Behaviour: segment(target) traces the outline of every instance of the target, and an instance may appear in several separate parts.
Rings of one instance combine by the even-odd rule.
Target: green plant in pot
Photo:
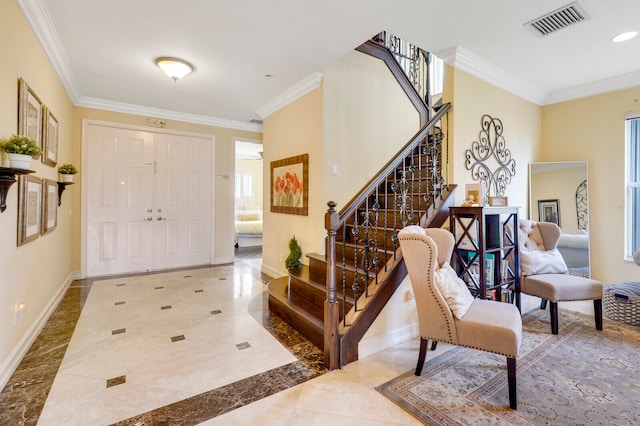
[[[72,182],[73,180],[73,175],[77,174],[78,172],[77,168],[72,164],[68,163],[65,163],[58,167],[58,171],[61,176],[63,182]]]
[[[299,246],[294,234],[294,236],[289,240],[289,246],[290,252],[289,256],[285,259],[285,265],[288,269],[292,269],[298,267],[301,263],[300,259],[302,255],[301,247]]]
[[[28,169],[33,158],[39,156],[41,153],[41,149],[37,141],[26,136],[22,136],[12,135],[10,138],[0,141],[0,149],[8,154],[9,163],[11,168]]]

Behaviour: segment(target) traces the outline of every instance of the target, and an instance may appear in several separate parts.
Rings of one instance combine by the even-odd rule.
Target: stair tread
[[[269,295],[279,300],[283,304],[310,323],[318,328],[318,329],[323,330],[324,326],[323,315],[324,315],[323,306],[318,307],[309,303],[301,303],[291,300],[287,293],[288,281],[288,277],[280,277],[269,282],[267,287]]]

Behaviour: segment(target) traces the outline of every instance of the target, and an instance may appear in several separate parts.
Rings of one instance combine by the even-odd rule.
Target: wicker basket
[[[603,307],[605,316],[611,319],[623,322],[637,326],[640,326],[640,282],[627,282],[619,284],[606,286],[603,289]]]

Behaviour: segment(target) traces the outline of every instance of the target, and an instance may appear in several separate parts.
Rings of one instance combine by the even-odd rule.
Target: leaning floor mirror
[[[553,222],[559,225],[562,231],[558,247],[569,269],[569,273],[586,277],[590,277],[589,248],[589,214],[588,191],[588,174],[586,162],[577,161],[575,162],[542,162],[530,163],[529,168],[529,211],[531,220]]]

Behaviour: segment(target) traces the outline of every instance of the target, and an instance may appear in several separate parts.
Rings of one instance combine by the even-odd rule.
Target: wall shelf
[[[6,199],[9,189],[13,183],[17,182],[16,175],[20,175],[34,173],[34,171],[26,169],[8,168],[4,167],[0,167],[0,213],[6,209]]]
[[[74,184],[74,182],[57,182],[58,186],[58,206],[62,205],[61,204],[61,200],[62,194],[66,188],[66,186]]]

